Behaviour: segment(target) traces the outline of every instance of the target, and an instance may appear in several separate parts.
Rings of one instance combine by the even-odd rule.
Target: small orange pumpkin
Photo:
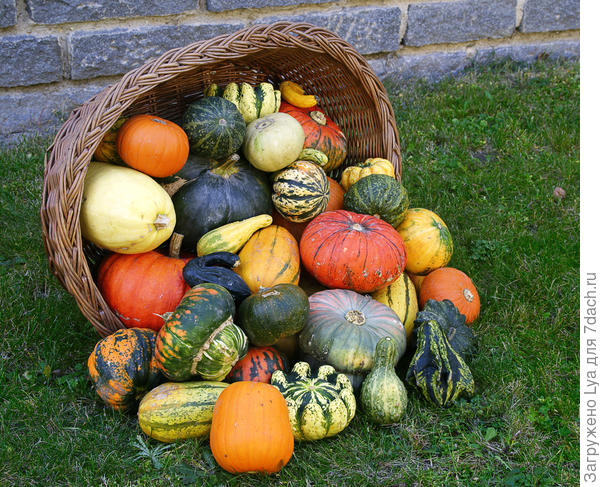
[[[147,114],[133,116],[120,127],[117,136],[117,150],[123,161],[129,166],[153,177],[165,177],[173,175],[183,167],[188,157],[189,151],[189,142],[186,133],[177,124],[159,117]]]
[[[480,299],[477,291],[471,279],[463,272],[457,269],[449,267],[444,267],[435,270],[428,274],[423,280],[419,294],[419,305],[421,310],[429,299],[440,301],[447,299],[451,301],[457,308],[461,314],[465,315],[467,325],[473,323],[478,316],[480,311]]]
[[[287,360],[278,350],[270,346],[262,347],[249,347],[247,354],[235,364],[225,380],[229,382],[248,381],[270,383],[272,373],[276,370],[280,370],[287,371]]]
[[[282,394],[272,385],[260,382],[240,381],[229,386],[221,393],[214,407],[210,435],[210,447],[215,460],[225,470],[231,473],[274,473],[280,471],[290,460],[294,447],[294,439],[289,418],[288,407]]]

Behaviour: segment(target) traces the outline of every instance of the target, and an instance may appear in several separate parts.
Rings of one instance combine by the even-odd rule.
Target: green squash
[[[172,442],[192,438],[208,438],[210,431],[214,406],[220,394],[230,384],[223,382],[205,381],[179,383],[169,382],[156,387],[144,396],[139,406],[138,413],[138,422],[143,432],[151,438],[164,442]]]
[[[446,407],[452,405],[460,396],[470,397],[474,394],[475,385],[472,373],[462,357],[451,346],[445,334],[435,320],[429,320],[419,326],[417,332],[417,348],[408,370],[406,378],[407,383],[419,390],[426,400],[436,405]]]
[[[418,327],[422,324],[434,319],[445,334],[451,346],[458,354],[464,358],[468,358],[474,355],[477,350],[477,341],[472,329],[466,325],[466,316],[460,313],[452,301],[446,299],[442,301],[427,300],[424,309],[418,312],[414,322],[414,326]]]
[[[384,425],[398,423],[404,414],[407,406],[407,393],[404,385],[395,373],[394,362],[397,346],[394,340],[389,337],[384,337],[377,343],[375,355],[375,364],[363,382],[360,395],[360,401],[362,409],[369,420],[375,423]]]
[[[184,112],[181,126],[188,136],[191,151],[201,156],[219,159],[226,158],[238,150],[243,143],[246,127],[243,117],[234,104],[229,101],[219,97],[205,97],[191,103]]]
[[[316,440],[336,435],[348,425],[355,415],[356,409],[356,401],[349,379],[343,374],[336,373],[333,367],[326,365],[319,368],[317,374],[312,374],[309,365],[305,362],[297,362],[290,373],[286,374],[280,370],[274,372],[271,378],[271,384],[279,390],[286,400],[293,433],[296,440]]]
[[[304,290],[296,284],[282,283],[267,288],[263,288],[245,299],[240,305],[238,313],[238,322],[247,335],[251,343],[258,346],[264,346],[276,344],[280,339],[294,334],[300,331],[306,323],[309,309],[309,300]]]
[[[184,235],[182,246],[184,250],[195,252],[198,241],[204,234],[223,225],[260,215],[272,213],[271,190],[267,175],[250,166],[247,161],[235,155],[222,163],[211,161],[195,164],[195,176],[178,189],[172,197],[176,217],[175,232]]]
[[[228,291],[220,285],[208,283],[195,286],[186,293],[179,304],[160,330],[157,336],[155,354],[159,368],[168,379],[174,381],[184,381],[197,377],[205,380],[220,381],[224,379],[235,363],[247,353],[248,344],[246,336],[240,328],[232,322],[235,309],[234,300]]]
[[[357,213],[371,215],[380,218],[395,227],[399,225],[403,220],[408,210],[409,202],[407,192],[400,182],[390,176],[382,174],[372,174],[360,179],[348,189],[344,196],[344,209]]]

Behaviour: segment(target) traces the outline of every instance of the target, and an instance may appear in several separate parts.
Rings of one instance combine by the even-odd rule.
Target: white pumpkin
[[[146,252],[156,248],[171,236],[176,220],[173,204],[167,192],[152,178],[134,169],[98,162],[90,162],[84,182],[83,196],[80,214],[80,224],[83,237],[100,247],[119,253],[130,254]]]
[[[267,172],[277,171],[289,165],[297,159],[304,146],[305,134],[301,124],[293,117],[287,113],[277,112],[255,120],[248,124],[242,148],[246,159],[257,169]]]

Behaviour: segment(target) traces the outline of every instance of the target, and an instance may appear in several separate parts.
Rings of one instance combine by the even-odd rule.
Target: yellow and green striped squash
[[[417,293],[414,284],[406,273],[402,273],[399,278],[390,285],[371,294],[374,299],[384,304],[390,308],[397,314],[405,328],[407,341],[411,336],[415,319],[419,310]]]

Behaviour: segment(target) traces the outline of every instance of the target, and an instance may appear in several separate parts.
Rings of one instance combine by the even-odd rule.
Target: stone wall
[[[529,62],[541,56],[578,58],[579,54],[579,0],[300,0],[0,0],[0,144],[11,144],[25,136],[53,133],[72,109],[106,86],[118,80],[121,75],[169,49],[237,30],[246,26],[280,20],[305,21],[330,29],[353,45],[368,61],[379,76],[403,80],[414,78],[434,80],[447,75],[456,75],[471,63],[484,63],[501,56]]]

